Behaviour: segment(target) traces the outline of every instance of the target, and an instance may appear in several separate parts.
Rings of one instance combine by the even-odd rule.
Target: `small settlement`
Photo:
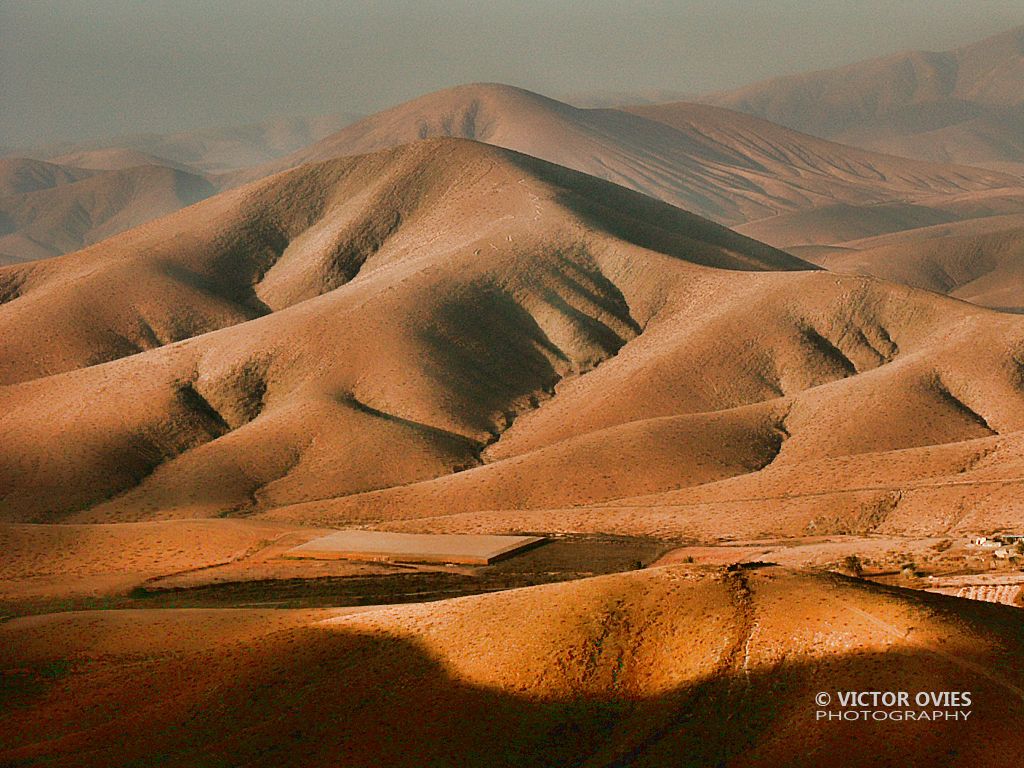
[[[979,535],[972,538],[971,543],[976,547],[991,551],[993,557],[1009,560],[1024,559],[1024,533],[1004,533],[987,536]]]

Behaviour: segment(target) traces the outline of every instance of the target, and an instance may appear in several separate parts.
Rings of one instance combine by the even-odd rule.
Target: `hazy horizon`
[[[89,3],[0,1],[0,146],[17,146],[145,132],[165,132],[256,122],[275,115],[305,116],[373,112],[424,93],[466,82],[495,80],[560,97],[591,93],[661,91],[696,94],[802,71],[826,68],[913,48],[939,50],[954,48],[1024,23],[1020,2],[997,0],[965,6],[951,0],[911,0],[894,9],[879,0],[851,4],[792,0],[755,6],[738,0],[646,3],[643,9],[597,0],[580,9],[555,2],[496,2],[480,5],[462,2],[351,2],[339,5],[318,0],[297,5],[226,0],[213,6],[193,0],[172,3],[95,0]]]

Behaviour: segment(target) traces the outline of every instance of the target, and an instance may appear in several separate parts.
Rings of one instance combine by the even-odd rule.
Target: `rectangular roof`
[[[544,541],[543,537],[526,536],[438,534],[416,534],[361,530],[342,530],[313,540],[289,550],[288,556],[327,559],[387,560],[410,562],[446,562],[468,564],[487,564],[525,549]]]

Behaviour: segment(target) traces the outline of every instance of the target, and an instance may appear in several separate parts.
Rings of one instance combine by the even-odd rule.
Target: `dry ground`
[[[878,586],[839,577],[772,568],[726,572],[711,567],[675,566],[441,602],[353,611],[109,611],[26,617],[0,625],[5,706],[0,722],[0,760],[19,765],[293,765],[666,765],[1017,765],[1017,758],[1003,738],[1024,723],[1023,647],[1019,609]],[[823,689],[971,690],[974,715],[965,723],[816,723],[814,695]]]

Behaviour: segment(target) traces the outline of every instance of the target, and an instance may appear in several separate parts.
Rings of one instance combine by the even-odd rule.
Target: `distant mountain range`
[[[317,117],[278,117],[252,124],[174,132],[166,134],[150,133],[111,137],[77,142],[72,141],[25,148],[8,148],[2,154],[50,161],[57,163],[104,170],[114,170],[126,167],[125,163],[172,165],[199,172],[213,174],[267,162],[318,140],[360,117],[351,113]]]
[[[708,106],[688,102],[654,103],[676,95],[668,92],[574,97],[588,110],[517,88],[494,84],[465,85],[433,93],[354,122],[352,116],[278,119],[243,127],[133,136],[36,148],[27,156],[62,167],[75,183],[56,183],[46,191],[0,191],[0,264],[66,253],[227,188],[306,162],[365,153],[429,137],[452,136],[495,144],[597,176],[731,226],[777,246],[831,245],[908,230],[996,215],[1024,214],[1024,32],[1022,28],[945,53],[910,52],[827,71],[780,78],[704,98]],[[3,158],[8,177],[38,172],[16,170],[18,157]]]
[[[731,91],[704,96],[705,102],[751,114],[807,133],[874,150],[925,160],[972,164],[1018,171],[1024,168],[1024,25],[1015,29],[951,51],[939,52],[911,51],[828,70],[776,78]]]

